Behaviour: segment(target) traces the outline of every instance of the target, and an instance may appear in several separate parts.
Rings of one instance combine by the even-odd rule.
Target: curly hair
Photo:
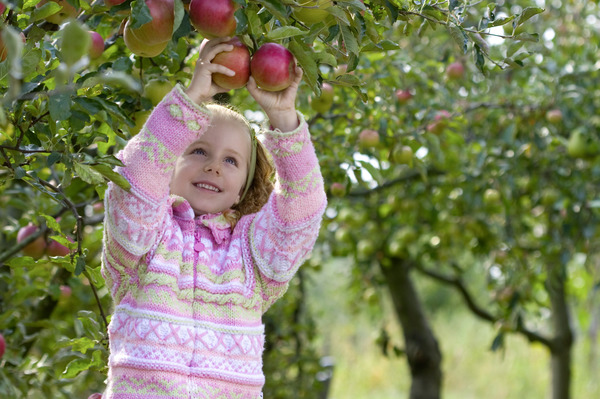
[[[222,212],[233,228],[237,222],[242,216],[258,212],[267,202],[270,195],[274,188],[274,183],[275,169],[269,154],[263,144],[258,140],[256,140],[256,161],[254,177],[248,190],[242,201],[236,204],[229,210]],[[205,105],[211,112],[212,120],[226,120],[240,123],[247,131],[249,135],[254,135],[254,131],[248,120],[239,112],[232,107],[215,103],[211,103]]]

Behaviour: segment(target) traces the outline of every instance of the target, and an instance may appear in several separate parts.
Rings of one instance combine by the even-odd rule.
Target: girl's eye
[[[229,157],[228,156],[225,160],[225,162],[229,163],[235,166],[237,166],[237,162],[235,158]]]
[[[201,148],[197,148],[192,151],[192,154],[204,155],[207,153]]]

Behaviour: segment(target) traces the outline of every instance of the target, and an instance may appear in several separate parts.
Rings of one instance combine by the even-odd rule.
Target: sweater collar
[[[190,221],[195,221],[195,225],[202,225],[210,230],[214,240],[219,245],[231,235],[231,226],[222,212],[211,214],[205,214],[196,216],[189,202],[182,197],[174,195],[171,195],[169,200],[172,208],[174,216]],[[199,237],[195,237],[197,242]]]

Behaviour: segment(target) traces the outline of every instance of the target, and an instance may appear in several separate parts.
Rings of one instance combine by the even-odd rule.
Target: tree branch
[[[447,285],[454,286],[460,293],[470,310],[477,316],[482,319],[491,323],[497,322],[498,318],[477,304],[473,296],[469,291],[461,279],[457,277],[451,277],[424,267],[420,265],[415,265],[416,269],[423,274]],[[538,342],[551,349],[553,345],[551,340],[526,328],[523,324],[521,318],[519,318],[516,326],[515,331],[522,334],[531,342]]]

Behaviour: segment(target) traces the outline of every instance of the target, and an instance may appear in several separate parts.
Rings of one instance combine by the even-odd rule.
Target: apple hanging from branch
[[[318,97],[310,96],[309,100],[311,108],[317,112],[323,114],[329,111],[333,105],[334,95],[334,90],[333,86],[327,83],[323,83],[321,89],[321,95]]]
[[[131,52],[137,55],[147,57],[154,57],[161,53],[166,47],[172,36],[174,24],[174,5],[173,0],[145,0],[153,20],[137,28],[133,28],[129,19],[126,23],[123,36],[125,43]]]
[[[232,36],[235,34],[237,25],[234,14],[238,7],[236,3],[232,0],[191,0],[189,7],[189,13],[191,25],[206,38],[212,38]]]
[[[40,236],[26,246],[22,249],[23,255],[30,256],[35,259],[40,259],[44,255],[47,246],[44,237]],[[26,226],[20,229],[17,235],[17,243],[21,243],[23,241],[28,237],[39,231],[39,227],[31,223]]]

